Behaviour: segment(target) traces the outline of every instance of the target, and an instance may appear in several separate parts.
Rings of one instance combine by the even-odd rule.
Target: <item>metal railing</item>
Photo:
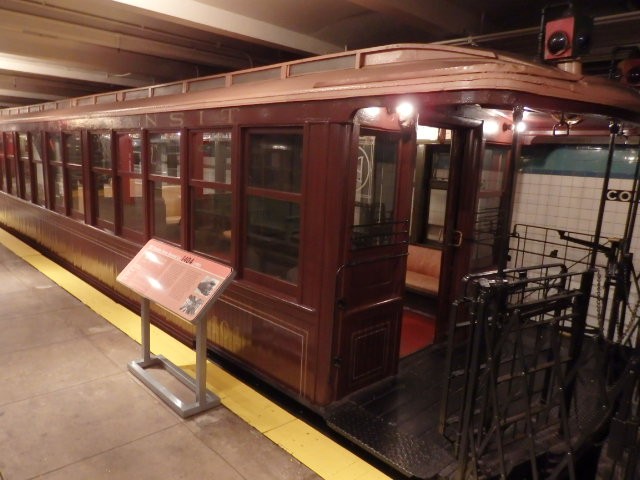
[[[554,468],[540,465],[540,459],[551,450],[572,453],[578,446],[574,443],[576,419],[584,414],[572,397],[576,388],[576,371],[584,337],[584,296],[580,290],[585,272],[569,272],[563,264],[555,263],[508,270],[500,274],[494,271],[465,278],[465,295],[452,306],[447,359],[448,375],[441,409],[440,430],[453,444],[458,461],[458,478],[481,478],[490,474],[506,477],[517,466],[527,464],[534,478],[547,478]],[[573,462],[561,467],[576,479]]]

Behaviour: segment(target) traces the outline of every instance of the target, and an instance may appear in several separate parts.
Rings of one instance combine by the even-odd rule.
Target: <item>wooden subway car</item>
[[[114,279],[148,239],[156,238],[231,265],[238,272],[234,282],[212,309],[208,323],[208,341],[213,350],[318,411],[358,390],[395,375],[398,366],[408,247],[414,244],[436,256],[434,271],[415,273],[432,277],[428,288],[415,275],[409,288],[433,296],[437,307],[436,341],[445,337],[449,305],[459,292],[460,279],[467,273],[504,264],[511,214],[514,168],[520,137],[551,134],[570,125],[566,120],[581,115],[580,128],[588,134],[607,134],[611,117],[623,122],[633,134],[640,119],[640,96],[629,87],[479,49],[405,44],[353,51],[191,80],[0,111],[0,223],[127,305],[137,309],[139,299]],[[162,309],[153,309],[154,322],[186,342],[192,342],[193,328]],[[526,114],[529,131],[518,133],[514,126]],[[476,226],[488,212],[494,212],[481,231]]]

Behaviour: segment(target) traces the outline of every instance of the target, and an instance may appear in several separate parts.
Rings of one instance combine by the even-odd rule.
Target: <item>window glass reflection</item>
[[[190,161],[191,163],[191,178],[211,182],[227,184],[231,184],[231,132],[196,132],[192,134],[191,141]]]
[[[93,183],[96,202],[96,217],[111,223],[114,223],[114,201],[112,183],[112,177],[110,174],[98,173],[93,173]]]
[[[84,193],[82,177],[82,171],[78,169],[69,169],[69,190],[71,198],[71,205],[72,211],[84,214],[84,206],[83,195]]]
[[[74,132],[69,134],[64,134],[64,151],[65,157],[67,164],[82,165],[81,143],[80,138],[80,132]]]
[[[153,202],[154,234],[157,237],[173,243],[180,244],[181,202],[181,185],[175,184],[159,181],[161,182],[153,182],[153,190],[152,188]]]
[[[91,147],[90,151],[92,167],[111,168],[112,164],[111,137],[111,133],[92,133],[90,136],[90,141]]]
[[[193,208],[192,226],[193,230],[193,247],[195,251],[227,259],[230,258],[231,240],[232,236],[231,227],[231,212],[232,196],[231,192],[209,188],[192,188]]]
[[[300,231],[300,206],[296,203],[263,197],[251,196],[248,199],[248,228],[246,266],[254,270],[294,283],[298,282],[298,266]]]
[[[160,175],[174,177],[180,177],[180,133],[150,133],[149,139],[150,173]]]
[[[255,134],[251,136],[250,151],[249,176],[249,186],[290,192],[301,192],[302,150],[302,134]]]
[[[122,214],[123,218],[122,220],[123,228],[140,233],[144,232],[144,204],[142,194],[142,179],[127,177],[121,177]]]

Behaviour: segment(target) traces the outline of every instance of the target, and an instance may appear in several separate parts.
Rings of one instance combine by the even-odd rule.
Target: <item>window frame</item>
[[[65,199],[67,216],[74,219],[84,222],[87,209],[86,201],[87,189],[84,187],[87,185],[84,168],[84,154],[86,150],[83,145],[83,138],[82,131],[78,130],[63,130],[61,133],[61,144],[63,167],[65,182]],[[71,181],[72,173],[80,172],[80,184],[82,187],[82,191],[78,199],[79,203],[82,207],[82,210],[75,209],[72,200],[72,188]],[[66,140],[70,136],[74,136],[78,135],[79,155],[79,163],[72,163],[69,157]]]
[[[217,126],[215,127],[189,130],[188,135],[188,190],[188,209],[189,213],[188,242],[190,249],[199,254],[210,257],[228,264],[232,262],[236,244],[233,240],[237,238],[235,231],[236,227],[235,216],[235,192],[236,188],[234,176],[234,129],[230,126]],[[218,252],[207,252],[196,248],[196,226],[195,222],[196,216],[196,189],[209,189],[214,190],[216,195],[220,192],[224,192],[230,196],[231,204],[229,214],[229,248],[226,252],[222,249]],[[229,168],[229,181],[208,180],[203,178],[195,178],[194,171],[196,164],[194,157],[196,148],[194,140],[195,136],[206,133],[215,134],[228,134],[230,163]],[[225,231],[223,231],[223,238],[219,241],[224,242]],[[227,175],[225,166],[225,180]]]
[[[187,181],[185,173],[187,165],[186,156],[186,143],[187,132],[183,129],[150,129],[145,131],[143,143],[147,148],[143,152],[143,174],[144,182],[147,187],[148,231],[149,233],[148,238],[156,238],[162,241],[182,247],[185,245],[185,204],[186,200],[185,195],[185,182]],[[178,226],[179,238],[177,242],[165,237],[159,236],[156,230],[156,212],[158,203],[155,196],[155,185],[158,181],[165,184],[177,186],[180,195],[179,206],[180,218],[178,222]],[[179,166],[177,176],[165,175],[161,173],[152,173],[151,164],[152,151],[151,144],[151,139],[153,135],[161,135],[163,134],[175,134],[179,135],[179,150],[178,154]]]
[[[47,172],[47,182],[49,190],[49,197],[48,205],[50,210],[57,212],[68,217],[67,200],[67,195],[68,189],[64,163],[62,143],[62,131],[44,131],[46,148],[45,149]],[[57,197],[55,184],[56,176],[51,173],[54,168],[59,168],[62,173],[62,204],[56,201]],[[52,150],[50,140],[53,136],[57,136],[58,142],[58,158],[54,159],[51,154]]]
[[[34,200],[33,195],[33,171],[31,163],[31,137],[29,132],[22,131],[16,133],[17,141],[15,150],[16,166],[17,167],[16,171],[19,196],[22,199],[31,203]],[[24,139],[24,146],[22,140],[22,139]]]
[[[277,291],[293,298],[299,298],[301,291],[303,270],[303,246],[302,235],[305,223],[304,214],[305,208],[305,183],[308,132],[304,125],[294,125],[290,126],[256,127],[245,127],[242,136],[242,170],[244,174],[244,178],[242,182],[243,200],[241,222],[242,220],[242,236],[238,245],[240,249],[240,261],[242,268],[242,276],[246,280],[273,291]],[[256,196],[264,198],[295,203],[299,206],[300,217],[298,227],[300,238],[298,245],[298,256],[297,260],[298,276],[294,283],[273,275],[247,267],[249,221],[248,216],[248,205],[250,196]],[[302,141],[300,151],[300,192],[293,192],[253,186],[249,184],[249,176],[251,156],[251,135],[266,135],[264,134],[283,135],[294,134],[299,135]]]
[[[0,130],[0,190],[7,192],[6,186],[7,184],[5,174],[6,168],[5,164],[4,137],[4,133]]]
[[[19,193],[18,169],[17,162],[17,139],[14,131],[10,131],[8,132],[4,132],[4,140],[5,164],[6,170],[5,168],[7,187],[7,192],[12,195],[18,197]],[[9,152],[9,143],[12,148],[12,152]]]
[[[349,248],[356,249],[390,246],[403,241],[404,229],[403,222],[398,219],[398,206],[400,191],[399,183],[402,134],[396,130],[391,130],[362,125],[359,129],[357,134],[358,148],[356,173],[352,192],[353,200],[351,207]],[[374,136],[375,142],[371,145],[372,151],[370,162],[365,162],[366,156],[362,154],[364,146],[362,140]],[[393,179],[389,182],[389,175],[379,175],[378,168],[384,164],[393,165]],[[369,194],[363,194],[359,191],[370,182],[360,177],[366,170],[371,182]],[[385,154],[393,153],[393,162],[388,162]],[[390,209],[388,203],[382,202],[384,198],[392,201]],[[384,187],[384,194],[380,189]],[[390,187],[393,191],[389,192]]]
[[[46,207],[47,201],[47,184],[46,161],[46,154],[43,149],[44,143],[44,132],[41,130],[33,130],[29,132],[29,145],[31,174],[32,196],[32,202],[42,207]],[[34,154],[35,137],[39,138],[40,148],[40,159],[38,160]],[[42,190],[40,190],[40,185],[38,181],[38,165],[42,176]]]
[[[418,243],[429,246],[441,248],[444,246],[444,230],[447,225],[430,224],[431,206],[433,200],[432,191],[444,192],[444,206],[445,210],[449,194],[449,186],[451,146],[451,142],[437,143],[428,144],[428,153],[426,161],[425,176],[425,188],[424,192],[425,198],[425,209],[423,219],[424,236],[420,238]],[[446,178],[441,178],[435,177],[436,159],[441,156],[446,156],[448,165]],[[441,229],[438,239],[429,238],[429,225],[433,225]],[[444,210],[442,213],[446,220],[446,213]]]
[[[148,213],[149,209],[147,204],[148,190],[145,179],[146,169],[146,130],[118,130],[113,132],[112,139],[114,151],[113,161],[115,172],[116,206],[116,234],[124,238],[142,244],[149,236],[149,228]],[[140,202],[142,207],[140,230],[136,230],[124,225],[125,219],[124,207],[125,193],[128,190],[124,186],[125,181],[137,180],[139,180],[141,192],[141,198]],[[122,163],[120,147],[120,138],[125,136],[138,135],[140,143],[139,160],[139,171],[134,167],[128,170],[120,168]],[[132,156],[136,153],[132,147]]]
[[[87,132],[89,181],[88,181],[91,198],[91,224],[98,227],[105,229],[115,234],[117,230],[118,220],[117,214],[118,194],[116,175],[116,169],[114,141],[115,136],[112,130],[90,130]],[[100,210],[99,193],[96,182],[96,175],[109,175],[111,178],[112,202],[111,210],[112,221],[105,219]],[[109,135],[108,146],[111,166],[107,167],[99,166],[94,165],[93,158],[94,151],[93,136],[100,135]]]

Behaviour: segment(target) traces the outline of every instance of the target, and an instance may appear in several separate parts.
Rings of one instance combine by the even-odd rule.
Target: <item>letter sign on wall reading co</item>
[[[633,196],[632,191],[609,189],[606,194],[606,198],[607,200],[624,202],[628,202],[632,201]]]
[[[193,322],[209,303],[219,295],[233,279],[234,273],[230,267],[183,250],[156,240],[150,240],[117,277],[117,281],[123,284],[142,296],[165,308],[188,321]]]

